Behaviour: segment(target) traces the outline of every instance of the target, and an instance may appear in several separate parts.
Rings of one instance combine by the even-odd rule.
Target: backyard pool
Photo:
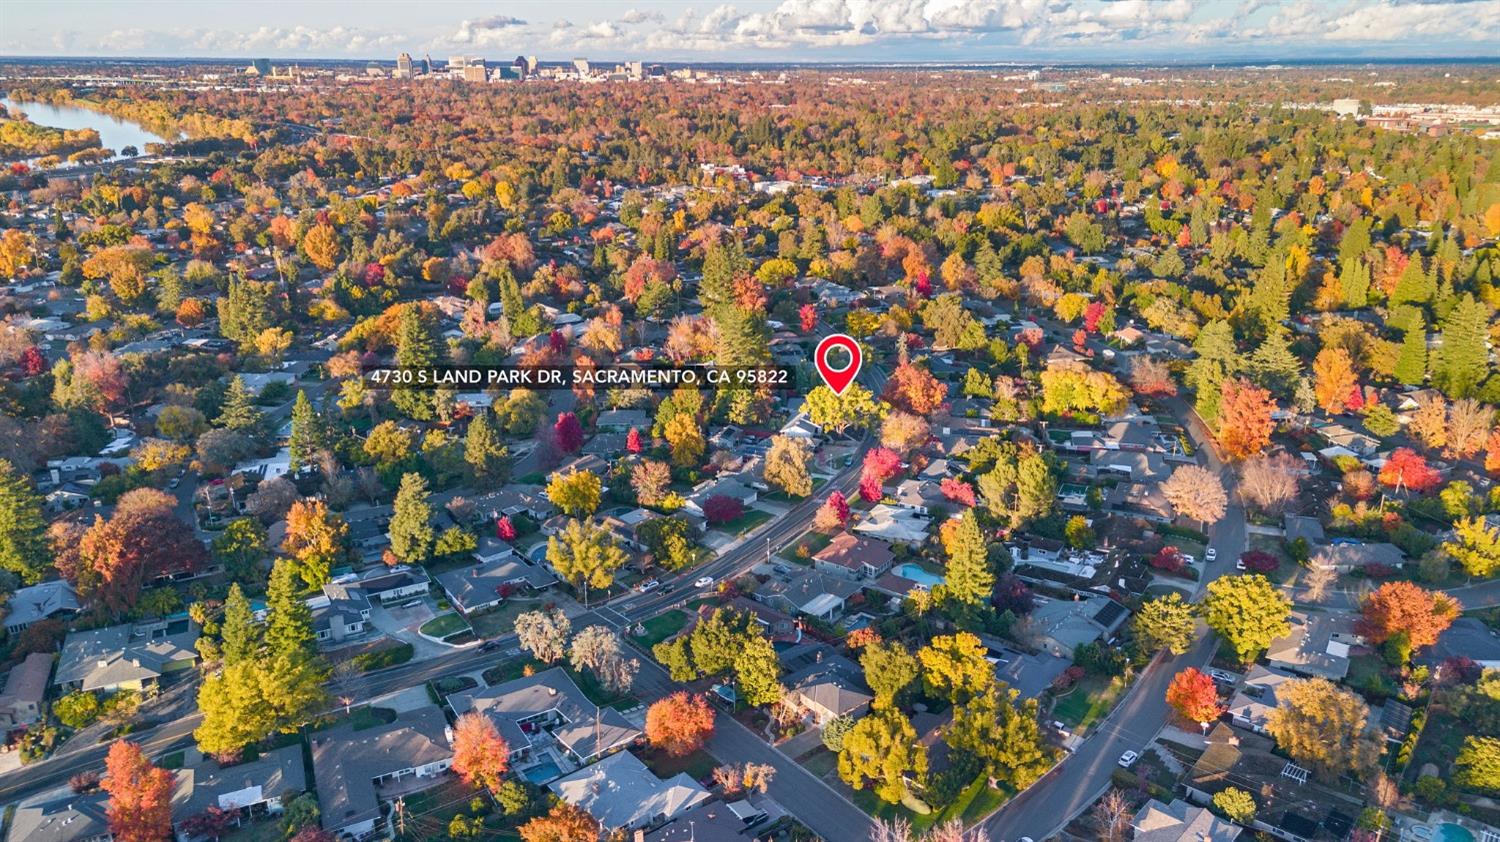
[[[933,588],[944,583],[944,578],[929,572],[916,563],[904,563],[897,568],[897,575],[915,582],[929,589]]]
[[[1475,836],[1467,829],[1455,823],[1445,822],[1436,825],[1432,838],[1432,842],[1475,842]]]
[[[537,785],[543,785],[560,776],[562,772],[557,763],[550,758],[541,763],[524,769],[521,773],[528,780]]]

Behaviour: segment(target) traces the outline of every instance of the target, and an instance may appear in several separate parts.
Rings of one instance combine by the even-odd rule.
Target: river
[[[23,112],[30,121],[39,125],[68,130],[93,129],[99,133],[102,147],[114,151],[116,158],[120,158],[119,151],[128,145],[137,149],[137,156],[144,155],[146,144],[167,142],[166,138],[147,130],[139,124],[96,111],[75,106],[60,106],[37,102],[16,102],[7,97],[0,100],[10,110]]]

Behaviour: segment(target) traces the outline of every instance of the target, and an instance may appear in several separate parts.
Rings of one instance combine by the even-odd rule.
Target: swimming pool
[[[897,575],[915,582],[929,589],[933,588],[944,583],[944,578],[931,573],[927,571],[919,565],[914,563],[904,563],[897,568]]]
[[[1433,842],[1475,842],[1475,837],[1472,832],[1458,824],[1450,822],[1445,822],[1435,825],[1435,830],[1431,838]]]
[[[540,785],[547,783],[561,775],[561,769],[553,759],[547,759],[541,763],[522,770],[522,775],[528,780],[535,784]]]

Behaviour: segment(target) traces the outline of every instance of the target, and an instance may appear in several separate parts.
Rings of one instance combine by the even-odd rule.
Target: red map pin
[[[818,371],[827,386],[837,395],[841,395],[856,378],[861,368],[862,354],[858,343],[850,336],[843,334],[833,334],[821,340],[815,352],[815,363]],[[830,352],[836,348],[844,348],[850,357],[850,362],[842,369],[834,367],[829,361]]]

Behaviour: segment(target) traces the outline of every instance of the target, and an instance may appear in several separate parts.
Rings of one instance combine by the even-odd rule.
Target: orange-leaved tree
[[[494,790],[499,787],[509,766],[509,747],[489,718],[477,712],[469,712],[459,717],[455,723],[453,745],[454,756],[452,768],[464,782],[474,787]]]
[[[1173,679],[1166,693],[1166,701],[1178,714],[1191,721],[1201,723],[1213,722],[1223,710],[1216,687],[1211,677],[1197,669],[1190,667],[1178,673]]]
[[[172,837],[171,795],[173,788],[173,774],[153,765],[137,744],[127,741],[118,741],[112,745],[106,759],[106,776],[99,782],[110,797],[106,810],[108,826],[116,842],[159,842]]]
[[[652,745],[662,749],[672,756],[685,756],[701,748],[714,731],[714,715],[712,709],[701,695],[677,692],[652,704],[648,710],[646,718],[646,736]]]

